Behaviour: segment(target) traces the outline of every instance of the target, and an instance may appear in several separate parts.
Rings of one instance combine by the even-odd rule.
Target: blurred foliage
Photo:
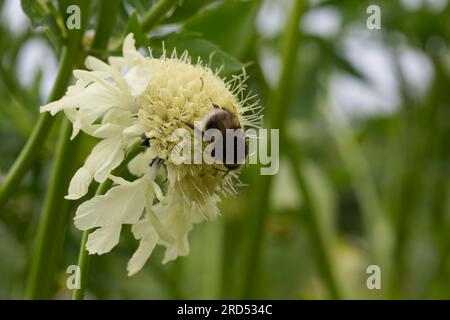
[[[289,113],[282,131],[290,146],[281,145],[282,156],[279,174],[273,178],[267,219],[262,227],[265,235],[262,239],[256,298],[318,299],[331,297],[330,288],[318,251],[325,250],[343,298],[450,298],[450,121],[450,5],[445,0],[443,8],[433,9],[424,5],[415,9],[405,8],[406,1],[381,1],[329,0],[312,2],[300,19],[323,8],[334,10],[340,18],[337,28],[331,35],[314,34],[301,28],[291,83],[292,91],[287,99]],[[267,106],[277,78],[284,25],[294,0],[221,0],[181,0],[156,30],[149,34],[142,33],[139,23],[155,2],[151,0],[124,0],[121,4],[107,52],[99,52],[102,57],[118,53],[124,36],[132,31],[140,47],[150,46],[157,57],[162,51],[162,41],[166,50],[189,51],[195,61],[198,57],[215,68],[223,64],[222,76],[239,73],[244,65],[249,76],[248,87],[260,97],[262,106]],[[88,298],[102,299],[113,298],[135,299],[158,298],[238,298],[245,251],[242,246],[255,226],[248,222],[261,187],[258,183],[259,167],[247,166],[242,172],[242,181],[249,186],[239,188],[239,196],[222,200],[222,216],[217,221],[196,226],[190,236],[191,255],[161,266],[162,251],[158,249],[141,272],[129,279],[126,274],[126,263],[137,245],[130,231],[123,232],[120,244],[110,254],[94,257],[91,263]],[[32,129],[38,114],[38,106],[43,103],[44,69],[18,77],[27,43],[38,40],[56,52],[66,37],[62,10],[58,1],[22,1],[22,9],[31,19],[23,32],[13,31],[4,17],[6,5],[17,0],[1,1],[2,15],[0,26],[0,179],[8,170]],[[22,298],[41,206],[47,186],[50,167],[59,126],[54,131],[13,197],[0,212],[0,298]],[[369,40],[383,46],[393,59],[392,69],[397,85],[395,90],[400,98],[390,113],[340,114],[329,85],[330,79],[339,72],[376,91],[366,73],[347,56],[344,44],[356,31],[366,33]],[[409,83],[408,73],[400,67],[404,48],[419,52],[431,66],[432,77],[424,94],[419,95]],[[70,222],[54,298],[68,298],[70,294],[65,286],[67,266],[76,263],[81,234]],[[382,290],[368,290],[366,268],[372,264],[382,265]],[[380,5],[382,30],[366,30],[367,8],[370,3]],[[81,163],[95,141],[85,137],[76,158]],[[97,1],[93,1],[87,29],[92,30],[96,24]],[[270,18],[271,9],[280,13],[278,30]],[[87,54],[93,36],[88,31],[84,41]],[[318,234],[311,232],[311,216],[315,219]],[[319,247],[317,234],[323,245]]]

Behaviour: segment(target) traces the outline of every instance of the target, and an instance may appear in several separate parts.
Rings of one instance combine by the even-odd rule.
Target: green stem
[[[68,204],[64,199],[65,188],[62,186],[67,186],[74,171],[74,158],[72,155],[77,153],[78,143],[69,142],[71,131],[71,126],[69,120],[65,119],[63,121],[59,143],[56,150],[56,156],[48,191],[46,197],[41,218],[39,225],[35,246],[35,253],[32,260],[27,292],[26,296],[30,299],[45,299],[50,297],[51,295],[56,269],[60,259],[61,248],[63,247],[65,232],[69,215]],[[68,41],[68,47],[74,52],[80,52],[78,49],[86,22],[89,16],[89,2],[86,0],[80,0],[76,3],[81,7],[82,17],[84,24],[82,28],[74,33],[69,32]],[[108,8],[100,10],[102,14],[112,18],[109,13],[112,7],[110,2],[103,1],[102,6]],[[111,33],[111,28],[106,28],[106,35],[99,36],[97,31],[95,39],[108,39]],[[99,17],[98,29],[105,30],[106,20],[104,16],[102,20]],[[60,7],[64,9],[67,5],[66,0],[60,0]],[[96,41],[101,45],[106,46],[108,40]],[[114,4],[118,5],[117,0]]]
[[[300,192],[303,198],[305,213],[306,227],[309,233],[317,261],[317,266],[323,279],[327,286],[332,299],[338,299],[342,298],[342,291],[340,287],[341,283],[338,278],[338,276],[333,267],[333,257],[331,252],[333,241],[330,234],[323,234],[325,229],[321,221],[319,209],[320,205],[315,201],[310,187],[302,166],[303,158],[297,150],[296,146],[292,145],[290,141],[285,141],[289,145],[287,154],[293,169],[293,174]]]
[[[429,173],[428,165],[435,154],[440,154],[442,158],[445,152],[433,150],[439,143],[441,126],[441,122],[437,119],[441,118],[440,109],[441,101],[449,100],[443,85],[449,81],[443,72],[444,68],[437,58],[432,59],[435,72],[435,78],[426,98],[420,105],[408,105],[404,107],[399,120],[402,126],[403,134],[396,144],[401,145],[402,154],[400,157],[403,168],[400,175],[396,173],[398,181],[395,185],[389,188],[389,192],[398,191],[398,197],[392,200],[391,213],[395,222],[395,241],[392,254],[393,258],[390,288],[390,298],[411,297],[411,292],[406,291],[406,280],[414,276],[412,269],[407,268],[411,258],[408,252],[413,232],[422,232],[419,226],[413,225],[424,197],[429,189],[427,181],[432,179]],[[448,163],[448,159],[442,159],[440,163]],[[429,210],[433,213],[443,212],[438,210]],[[438,196],[434,191],[432,196]],[[414,157],[414,161],[409,160]]]
[[[51,295],[54,274],[57,266],[59,253],[62,247],[62,239],[64,238],[67,222],[66,202],[62,201],[66,190],[60,186],[67,185],[70,178],[72,152],[78,144],[78,140],[68,143],[71,133],[71,126],[69,120],[63,119],[61,130],[61,135],[57,146],[53,170],[43,208],[43,212],[40,221],[36,238],[35,247],[31,263],[30,272],[26,294],[26,299],[48,299]]]
[[[55,120],[48,112],[40,114],[32,133],[20,153],[4,180],[0,188],[0,208],[4,205],[18,185],[30,166],[32,162],[39,153],[52,127]],[[80,41],[84,31],[85,24],[86,26],[89,9],[89,2],[86,0],[77,0],[75,3],[81,7],[81,11],[83,28],[76,29],[68,31],[67,47],[62,48],[61,52],[60,65],[54,85],[48,99],[49,102],[57,100],[64,94],[71,76],[72,68],[79,56],[79,51]],[[68,4],[68,0],[64,1],[60,0],[59,7],[66,8]]]
[[[4,205],[22,179],[32,162],[39,153],[50,131],[55,120],[49,113],[42,113],[39,116],[32,133],[23,149],[21,151],[13,165],[9,171],[0,187],[0,208]],[[72,67],[76,59],[76,52],[63,48],[61,55],[61,61],[56,80],[49,97],[48,101],[53,101],[59,99],[64,93],[71,75]]]
[[[102,50],[106,49],[110,38],[114,28],[111,26],[115,26],[116,24],[117,13],[119,9],[120,0],[101,0],[101,5],[100,5],[98,21],[94,41],[92,47],[96,50]]]
[[[278,128],[282,131],[286,122],[286,118],[289,113],[289,97],[292,91],[292,79],[296,63],[299,41],[299,23],[301,14],[304,9],[306,3],[302,0],[294,0],[293,6],[289,20],[286,26],[283,38],[283,48],[282,57],[283,63],[279,82],[276,89],[270,99],[270,107],[268,111],[268,120],[272,128]],[[256,285],[262,250],[261,245],[263,241],[265,224],[269,210],[269,198],[272,182],[272,176],[258,176],[259,180],[252,183],[256,186],[260,186],[256,193],[256,206],[252,208],[252,213],[249,219],[248,242],[245,249],[244,264],[242,275],[242,280],[243,286],[239,293],[241,298],[253,298],[257,290]]]
[[[155,4],[152,8],[145,16],[142,21],[141,24],[142,31],[147,32],[153,29],[164,17],[168,12],[179,0],[162,0]]]
[[[89,266],[90,256],[85,248],[89,235],[94,229],[91,229],[84,232],[82,238],[79,252],[78,265],[80,269],[80,288],[74,290],[72,298],[74,300],[82,300],[84,297],[85,290],[87,287],[87,282]],[[114,175],[120,175],[126,168],[127,164],[141,152],[142,152],[141,142],[139,141],[131,147],[126,156],[124,160],[112,173]],[[96,196],[99,195],[105,194],[112,185],[112,181],[108,179],[103,183],[99,186],[96,192]]]
[[[75,169],[74,167],[75,159],[72,154],[77,152],[80,138],[70,141],[72,128],[69,120],[64,119],[61,125],[61,129],[59,138],[55,153],[54,163],[38,227],[34,248],[34,253],[31,261],[26,293],[26,298],[31,299],[49,299],[52,295],[53,289],[55,282],[55,275],[60,258],[63,246],[69,214],[68,207],[68,202],[64,200],[65,188],[61,187],[68,185],[71,175]],[[81,47],[81,41],[85,28],[89,14],[89,4],[87,0],[79,0],[75,2],[81,9],[82,28],[68,31],[67,40],[67,51],[74,59],[68,71],[69,76],[73,65],[75,65],[82,52]],[[69,5],[67,0],[59,0],[59,9],[64,10]],[[67,86],[67,81],[62,85]],[[46,116],[51,116],[47,112]]]
[[[389,260],[392,244],[392,232],[384,209],[372,178],[366,158],[354,137],[354,134],[349,126],[342,117],[340,120],[344,125],[338,125],[338,121],[332,117],[329,110],[323,110],[324,115],[337,147],[339,153],[348,172],[351,177],[353,188],[361,210],[364,233],[366,234],[370,250],[370,264],[378,264],[384,271],[385,276],[383,281],[388,282],[388,278],[391,268]]]
[[[16,101],[19,106],[23,111],[22,111],[27,117],[32,116],[30,105],[32,105],[31,100],[29,96],[27,91],[14,75],[14,71],[7,70],[0,64],[0,79],[6,90],[11,98],[11,100]]]

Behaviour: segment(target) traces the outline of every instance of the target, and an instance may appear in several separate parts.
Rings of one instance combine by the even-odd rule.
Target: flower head
[[[220,193],[234,193],[233,182],[238,179],[236,171],[225,173],[214,165],[202,163],[198,164],[175,163],[171,158],[171,154],[180,143],[174,135],[177,129],[195,130],[192,124],[202,120],[218,106],[235,117],[241,127],[256,126],[259,116],[255,111],[257,104],[250,102],[252,97],[244,95],[243,76],[238,76],[227,82],[200,61],[193,65],[186,51],[178,58],[175,52],[169,57],[165,53],[159,58],[145,57],[136,50],[132,34],[126,37],[123,46],[123,56],[109,58],[107,63],[93,57],[87,57],[85,64],[90,71],[74,70],[76,83],[68,89],[66,95],[59,100],[41,107],[41,112],[49,112],[53,115],[62,110],[73,124],[72,139],[81,131],[101,140],[93,149],[83,165],[75,174],[70,183],[67,199],[78,199],[84,196],[93,180],[101,183],[110,178],[115,184],[106,194],[96,196],[78,206],[75,218],[75,226],[81,230],[96,228],[89,236],[86,248],[90,254],[102,254],[110,251],[119,241],[122,225],[131,223],[134,236],[141,241],[139,246],[129,262],[128,271],[130,275],[140,270],[157,244],[167,247],[163,263],[189,253],[188,235],[194,224],[213,219],[220,215],[217,206]],[[112,171],[122,163],[127,149],[141,139],[148,147],[128,164],[128,169],[138,178],[131,182],[112,175]],[[166,176],[164,183],[156,183],[156,177],[162,174]]]

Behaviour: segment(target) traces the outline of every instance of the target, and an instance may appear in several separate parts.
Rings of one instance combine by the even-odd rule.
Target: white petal
[[[167,204],[159,205],[153,207],[156,214],[159,218],[165,230],[170,230],[170,234],[174,239],[174,241],[162,244],[167,247],[162,264],[175,259],[179,256],[186,256],[189,252],[189,247],[188,236],[194,225],[203,221],[205,217],[218,215],[217,203],[217,199],[212,197],[202,204],[193,203],[189,204],[186,203],[182,194],[183,193],[179,187],[180,182],[175,184],[166,197],[167,199]],[[211,211],[211,213],[207,215],[206,211]]]
[[[128,168],[131,174],[135,176],[139,177],[143,175],[147,172],[149,164],[150,164],[152,160],[156,158],[157,154],[157,150],[154,148],[151,147],[147,148],[145,152],[143,152],[138,155],[132,160],[128,163]]]
[[[104,139],[104,138],[108,138],[116,136],[121,135],[124,128],[123,126],[115,124],[108,123],[98,127],[93,133],[93,136]]]
[[[94,148],[91,152],[87,159],[85,164],[85,168],[93,175],[95,180],[100,183],[104,182],[113,169],[117,167],[123,160],[124,156],[124,148],[125,146],[120,136],[116,137],[108,138],[99,142]]]
[[[93,177],[87,169],[82,166],[75,174],[71,180],[69,187],[68,193],[65,197],[65,199],[72,200],[78,199],[84,196],[88,191],[89,186],[92,181]]]
[[[166,228],[155,213],[152,208],[152,206],[154,195],[154,190],[149,190],[149,194],[146,198],[146,206],[147,218],[152,225],[157,234],[159,239],[165,244],[170,244],[174,243],[175,240],[171,233],[172,230]],[[152,184],[156,186],[156,183]]]
[[[141,136],[144,132],[145,134],[146,129],[144,126],[138,123],[127,128],[123,131],[123,135],[126,137],[132,137]]]
[[[128,110],[121,109],[117,108],[113,108],[106,113],[102,120],[102,124],[112,123],[113,124],[121,125],[125,127],[131,126],[132,125],[136,122],[136,118],[134,116],[133,118],[133,113]]]
[[[166,198],[163,193],[159,185],[155,182],[153,182],[153,189],[156,197],[161,204],[165,204],[166,202]]]
[[[108,252],[118,243],[120,238],[121,224],[106,227],[102,227],[96,230],[88,236],[88,240],[86,246],[87,251],[91,254],[98,254],[100,255]]]
[[[115,83],[122,91],[126,92],[127,88],[126,82],[123,78],[121,73],[118,71],[121,69],[112,64],[108,64],[93,56],[88,56],[85,61],[85,64],[88,69],[93,70],[104,73],[108,75],[106,79],[112,78]]]
[[[108,64],[97,58],[92,56],[88,56],[85,60],[85,65],[87,69],[92,70],[107,72],[109,72],[110,68],[110,67]]]
[[[132,224],[136,223],[142,214],[145,204],[145,197],[147,193],[149,182],[147,177],[143,177],[125,185],[119,185],[112,188],[104,195],[97,196],[85,202],[78,207],[74,221],[77,228],[81,230],[85,230],[96,227],[103,226],[111,226],[121,224]]]
[[[179,256],[184,256],[188,255],[189,251],[188,235],[197,219],[194,218],[188,207],[183,207],[182,203],[176,209],[171,205],[164,206],[164,214],[158,216],[161,216],[164,227],[168,230],[170,230],[172,235],[175,239],[174,241],[166,245],[167,249],[162,263],[164,264],[175,259]]]
[[[144,152],[143,152],[139,154],[128,163],[128,169],[130,173],[137,177],[141,176],[145,173],[147,169],[149,164],[144,157]]]
[[[165,264],[170,261],[174,260],[180,256],[187,256],[189,253],[189,246],[188,237],[189,233],[192,229],[193,225],[192,223],[183,225],[181,224],[178,226],[183,227],[177,230],[178,234],[178,239],[174,243],[169,245],[166,250],[162,263]]]
[[[67,118],[73,123],[75,123],[78,112],[78,110],[74,109],[65,109],[64,112]],[[73,140],[78,134],[81,128],[77,123],[76,127],[74,124],[72,134],[70,138],[70,140]]]
[[[76,70],[75,69],[73,73],[75,78],[89,82],[89,83],[94,82],[97,84],[102,86],[109,91],[112,92],[116,91],[118,89],[110,79],[111,77],[110,73],[109,73],[98,71]]]
[[[127,110],[135,110],[137,107],[131,96],[125,94],[117,88],[115,89],[108,88],[96,82],[95,82],[90,85],[76,94],[71,95],[67,95],[57,101],[53,102],[41,107],[41,112],[49,111],[53,115],[64,109],[72,109],[79,108],[79,111],[76,115],[76,120],[82,126],[80,127],[91,125],[93,122],[107,111],[115,107]]]
[[[125,38],[122,46],[123,56],[126,60],[133,59],[136,53],[135,43],[134,36],[132,33],[129,33]]]
[[[142,66],[140,65],[131,68],[124,77],[128,85],[129,90],[132,95],[136,97],[137,96],[144,92],[147,88],[152,76],[152,70],[150,66],[146,65]]]
[[[108,62],[111,66],[113,68],[121,72],[126,63],[126,61],[123,57],[119,56],[110,56],[112,57],[108,57]]]
[[[114,184],[119,185],[129,185],[133,182],[128,181],[121,177],[112,175],[109,175],[109,179],[111,179],[112,180]]]
[[[127,266],[128,274],[129,276],[133,275],[139,271],[144,265],[150,256],[156,245],[158,241],[158,237],[149,221],[145,219],[133,225],[132,229],[133,233],[137,239],[141,239],[138,248],[129,261]]]
[[[113,151],[105,161],[101,167],[95,172],[94,177],[95,181],[102,183],[107,179],[113,169],[114,169],[123,161],[124,157],[124,152],[122,143],[119,143]]]

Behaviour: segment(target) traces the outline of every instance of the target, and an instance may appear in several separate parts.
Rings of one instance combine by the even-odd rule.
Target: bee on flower
[[[74,200],[85,196],[92,181],[102,183],[110,178],[115,184],[103,195],[98,195],[82,203],[78,208],[74,219],[76,227],[81,230],[95,229],[89,236],[86,246],[89,254],[102,254],[110,251],[119,241],[123,224],[130,224],[134,235],[140,242],[127,267],[130,276],[141,270],[157,244],[166,248],[163,264],[189,252],[188,235],[194,224],[214,219],[220,214],[217,205],[221,196],[235,192],[234,185],[238,179],[237,170],[245,160],[247,151],[244,143],[244,159],[234,157],[231,162],[224,161],[230,139],[223,138],[223,156],[212,153],[213,162],[189,163],[174,161],[172,156],[181,145],[175,133],[181,129],[191,133],[213,129],[223,134],[230,129],[241,129],[258,126],[261,109],[250,94],[245,94],[244,76],[236,76],[227,82],[200,61],[193,65],[186,51],[178,58],[175,52],[169,56],[164,53],[160,58],[146,57],[136,50],[133,35],[125,37],[122,56],[109,58],[107,63],[89,56],[84,63],[89,71],[75,70],[74,75],[77,80],[61,99],[41,107],[41,112],[49,112],[53,115],[62,110],[73,125],[72,139],[81,131],[100,140],[71,180],[66,199]],[[129,170],[137,178],[131,182],[110,173],[124,161],[126,150],[140,140],[145,149],[127,165]],[[232,141],[244,142],[245,136],[241,134],[234,137]],[[203,143],[190,138],[189,143]],[[214,144],[219,142],[215,139],[209,139]],[[163,174],[165,179],[156,179]]]

